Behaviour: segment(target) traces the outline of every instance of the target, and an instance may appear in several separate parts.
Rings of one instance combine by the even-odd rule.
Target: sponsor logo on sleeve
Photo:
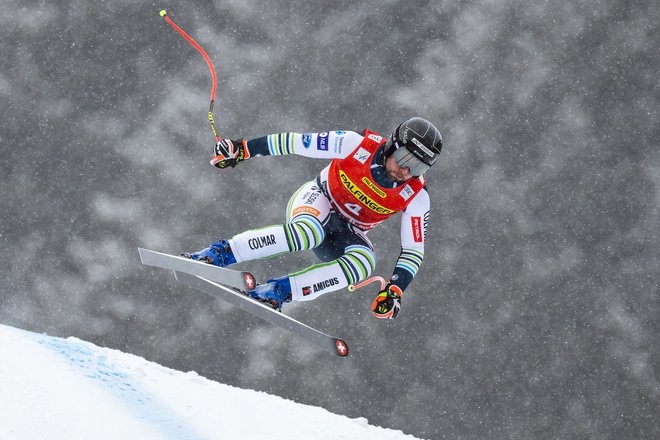
[[[343,135],[346,133],[342,131],[335,131],[336,135],[337,135],[334,139],[334,152],[340,154],[341,154],[342,149],[345,137]]]
[[[416,216],[411,218],[413,238],[416,243],[419,243],[423,242],[422,224],[422,220],[421,217]]]
[[[358,150],[354,155],[353,157],[359,162],[363,164],[365,164],[371,155],[372,154],[365,149],[361,147]]]
[[[329,133],[327,132],[322,132],[324,133],[319,133],[317,140],[317,149],[320,150],[324,151],[328,151],[329,145],[328,146]]]
[[[312,136],[310,133],[306,133],[302,135],[302,140],[304,148],[309,149],[311,145]]]
[[[378,143],[382,142],[383,137],[374,134],[370,134],[369,133],[368,138]]]
[[[407,201],[411,197],[414,195],[414,192],[410,185],[406,185],[399,193],[403,199]]]

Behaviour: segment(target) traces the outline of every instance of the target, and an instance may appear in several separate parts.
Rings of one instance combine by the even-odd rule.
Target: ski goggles
[[[425,163],[417,157],[405,147],[400,147],[395,141],[395,144],[397,147],[393,154],[395,160],[398,166],[404,168],[408,168],[411,176],[418,177],[420,176],[430,168],[431,166]]]

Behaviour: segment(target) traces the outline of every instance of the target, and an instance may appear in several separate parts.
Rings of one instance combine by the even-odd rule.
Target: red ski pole
[[[367,285],[371,283],[377,282],[380,283],[380,288],[381,290],[385,289],[385,287],[387,283],[382,277],[378,276],[374,276],[354,285],[352,284],[347,287],[348,290],[352,292]]]
[[[216,91],[216,73],[213,65],[209,57],[201,46],[170,19],[166,10],[161,10],[160,14],[167,22],[174,29],[180,34],[193,46],[198,50],[205,60],[211,72],[212,78],[212,85],[209,111],[208,116],[209,121],[217,142],[221,139],[215,124],[213,116],[213,109]]]

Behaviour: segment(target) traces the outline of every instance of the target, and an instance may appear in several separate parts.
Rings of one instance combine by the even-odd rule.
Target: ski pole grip
[[[378,276],[374,276],[354,285],[353,284],[349,285],[347,289],[352,292],[369,284],[375,282],[380,282],[381,288],[380,286],[380,290],[384,290],[384,289],[386,285],[386,281],[382,277]]]

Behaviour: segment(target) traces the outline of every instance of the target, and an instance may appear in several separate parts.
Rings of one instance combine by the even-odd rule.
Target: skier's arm
[[[403,292],[413,280],[422,263],[424,256],[424,244],[430,209],[429,193],[425,190],[417,194],[402,214],[401,223],[401,252],[397,260],[395,268],[385,289],[380,292],[372,304],[372,310],[375,317],[383,319],[395,319],[400,310]]]
[[[402,292],[405,290],[412,281],[422,264],[424,256],[424,244],[428,223],[430,208],[430,199],[426,189],[417,194],[402,214],[401,221],[401,252],[398,258],[392,275],[390,279],[391,284],[398,286]]]
[[[268,135],[246,141],[245,139],[235,140],[223,139],[215,144],[211,164],[219,168],[234,167],[237,163],[255,156],[271,156],[293,154],[313,158],[327,159],[344,158],[353,152],[363,139],[361,134],[351,131],[332,131],[321,133],[307,133],[303,134],[291,132]]]
[[[252,139],[247,142],[248,148],[252,156],[261,156],[293,154],[313,158],[328,159],[345,158],[359,145],[363,138],[361,134],[351,131],[331,131],[323,133],[279,133]]]

